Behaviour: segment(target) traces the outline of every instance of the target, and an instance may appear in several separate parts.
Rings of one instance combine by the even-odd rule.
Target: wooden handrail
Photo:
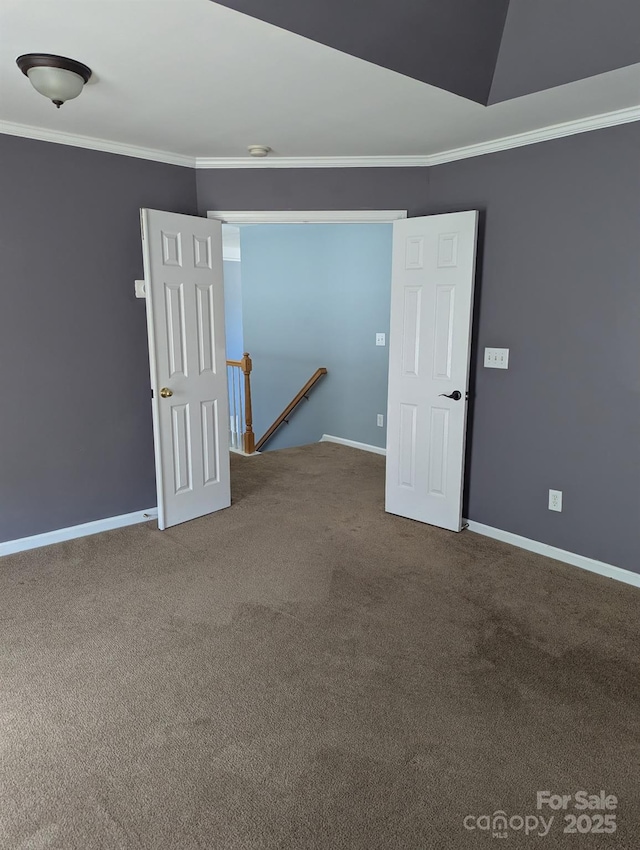
[[[321,366],[306,383],[255,445],[255,451],[259,451],[262,446],[266,443],[302,400],[321,378],[322,376],[327,374],[327,369]]]

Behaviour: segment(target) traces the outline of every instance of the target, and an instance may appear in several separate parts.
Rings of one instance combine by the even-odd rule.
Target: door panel
[[[197,320],[198,347],[199,359],[199,370],[200,374],[207,372],[216,373],[215,353],[215,344],[214,299],[213,286],[198,284],[196,288]]]
[[[465,438],[477,224],[477,212],[459,213],[402,220],[394,223],[388,411],[386,511],[458,531],[461,527]],[[445,397],[457,390],[460,394],[460,400]]]
[[[187,376],[186,366],[187,362],[184,298],[183,284],[165,284],[167,336],[168,374],[172,378],[178,375]]]
[[[218,400],[201,401],[202,428],[203,438],[203,480],[205,486],[219,482],[219,470],[220,466],[219,459],[220,452],[218,436],[219,427],[218,406]]]
[[[143,249],[145,273],[157,484],[158,488],[158,524],[161,529],[230,506],[228,430],[220,425],[228,421],[227,371],[225,356],[221,224],[213,220],[142,209]]]

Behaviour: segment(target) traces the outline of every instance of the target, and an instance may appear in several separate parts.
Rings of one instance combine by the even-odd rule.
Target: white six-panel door
[[[221,223],[213,220],[146,209],[141,211],[155,449],[158,498],[158,524],[161,529],[228,507],[230,503],[227,376],[225,346]]]
[[[394,221],[387,428],[386,508],[388,512],[456,531],[461,531],[466,419],[477,224],[477,211],[464,212]]]

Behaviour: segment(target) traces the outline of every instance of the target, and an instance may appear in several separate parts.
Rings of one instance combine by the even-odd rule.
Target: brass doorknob
[[[160,396],[163,398],[168,398],[172,396],[173,395],[173,391],[167,387],[163,387],[160,391]]]

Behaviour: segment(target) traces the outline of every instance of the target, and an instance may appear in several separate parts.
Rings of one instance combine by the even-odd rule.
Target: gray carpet
[[[160,534],[152,522],[0,560],[1,696],[1,782],[0,847],[36,850],[195,850],[445,848],[494,846],[490,830],[466,830],[462,819],[503,811],[515,819],[506,847],[639,847],[638,769],[640,757],[639,592],[635,589],[467,532],[452,534],[383,513],[383,458],[333,444],[317,445],[233,460],[233,507]],[[581,790],[618,796],[616,835],[565,834],[562,810],[544,837],[525,836],[516,817],[536,816],[536,791],[572,794]]]

